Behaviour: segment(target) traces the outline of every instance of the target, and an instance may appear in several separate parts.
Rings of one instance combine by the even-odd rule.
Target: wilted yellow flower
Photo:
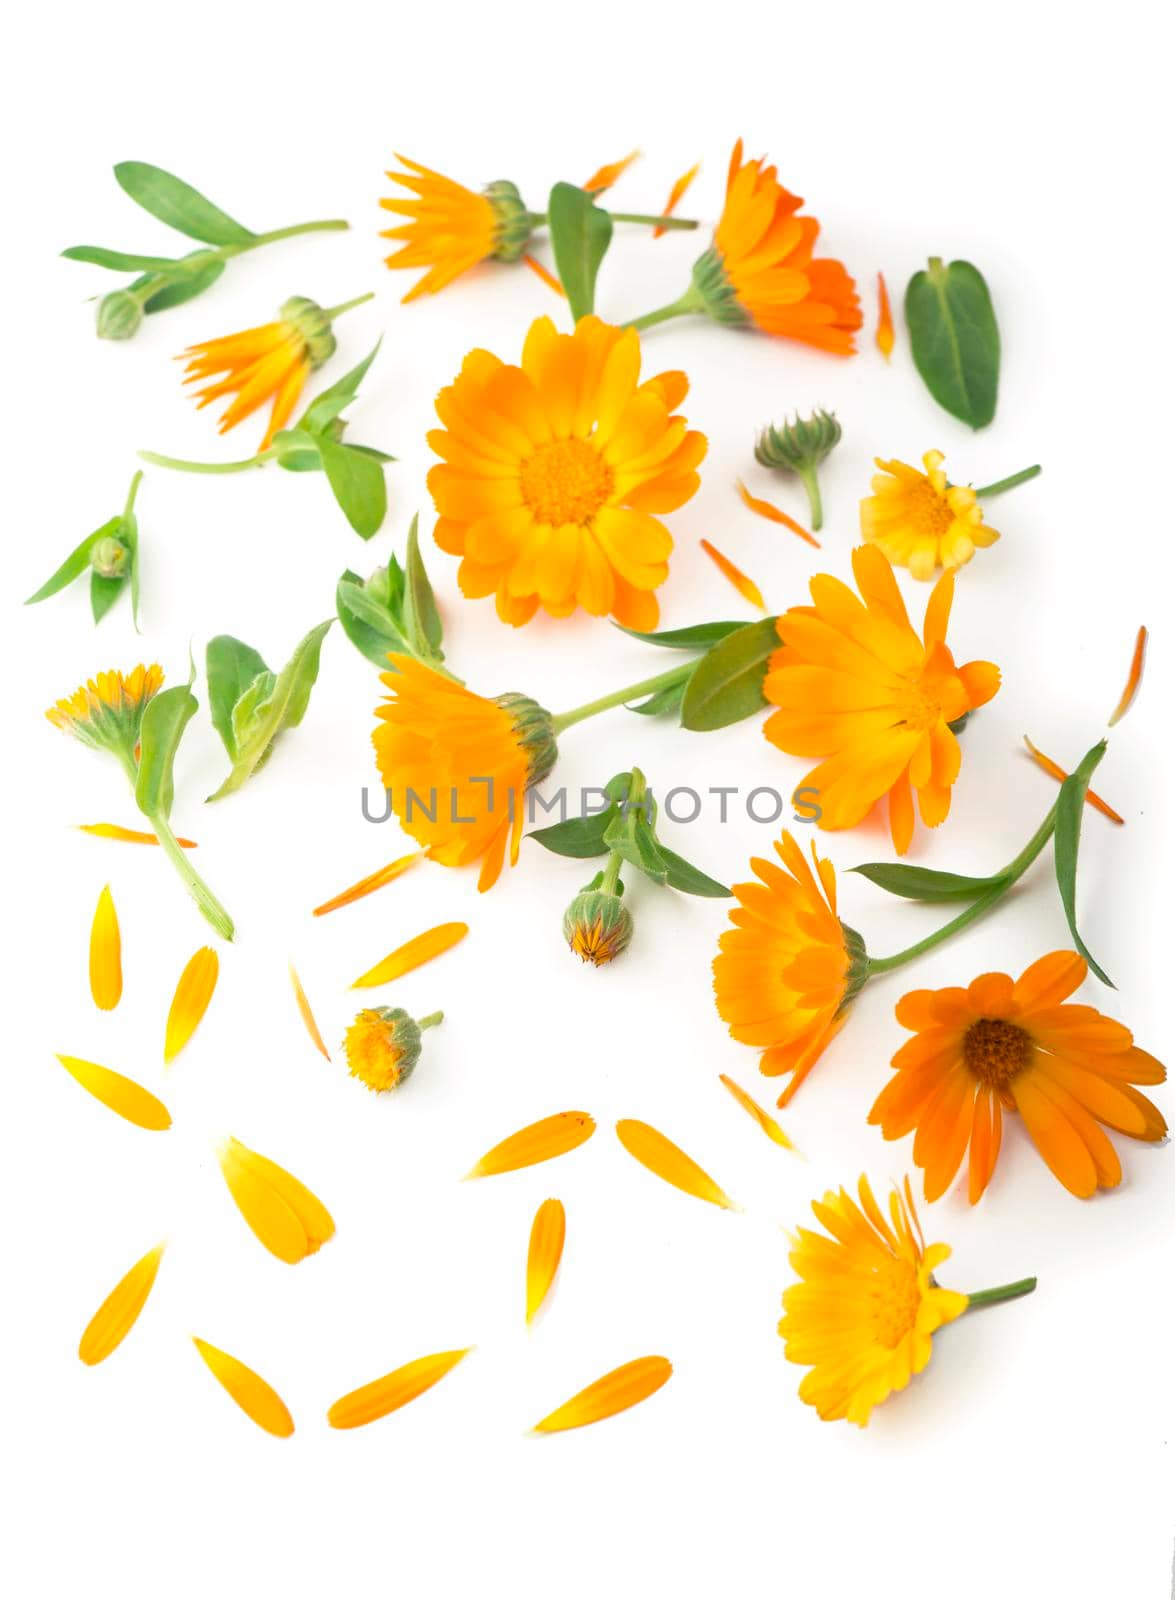
[[[344,1047],[351,1075],[363,1082],[371,1091],[384,1092],[392,1090],[409,1077],[415,1068],[421,1052],[421,1032],[443,1020],[442,1012],[435,1012],[417,1021],[401,1008],[379,1007],[360,1011],[345,1035]]]
[[[898,460],[875,460],[880,471],[872,480],[873,495],[860,502],[861,533],[867,542],[877,546],[893,564],[906,567],[916,579],[929,580],[937,569],[954,569],[970,561],[976,548],[987,548],[999,539],[999,533],[984,522],[984,514],[973,488],[949,484],[942,467],[943,453],[934,449],[923,454],[924,473]]]

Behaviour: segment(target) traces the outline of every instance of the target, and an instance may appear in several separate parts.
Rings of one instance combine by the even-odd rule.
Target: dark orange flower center
[[[922,1298],[917,1269],[910,1261],[895,1259],[875,1270],[871,1296],[873,1332],[877,1342],[889,1349],[894,1349],[915,1325]]]
[[[520,475],[521,494],[538,522],[554,527],[567,524],[588,525],[613,493],[614,473],[589,441],[570,437],[542,445],[522,465]]]
[[[995,1088],[1003,1087],[1029,1064],[1032,1053],[1032,1039],[1024,1029],[1003,1019],[980,1018],[969,1026],[963,1038],[963,1062],[970,1072],[988,1086]]]

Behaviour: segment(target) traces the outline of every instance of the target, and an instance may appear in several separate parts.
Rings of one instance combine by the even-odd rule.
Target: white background
[[[165,1077],[162,1028],[177,974],[208,933],[157,852],[91,840],[70,824],[136,818],[118,769],[50,730],[41,711],[98,669],[158,658],[174,682],[213,632],[237,633],[277,664],[331,605],[336,576],[400,553],[413,509],[432,530],[424,482],[432,397],[475,343],[515,360],[529,319],[561,306],[525,269],[482,270],[434,300],[401,309],[411,276],[384,273],[378,202],[396,148],[473,184],[511,176],[531,202],[639,144],[647,154],[613,195],[616,209],[657,210],[675,175],[700,157],[705,171],[682,210],[714,220],[733,137],[773,156],[860,282],[868,322],[852,362],[699,323],[648,334],[646,371],[683,366],[693,381],[685,412],[711,437],[701,493],[670,521],[678,547],[662,600],[666,625],[749,613],[697,548],[707,535],[760,582],[773,609],[803,602],[814,570],[845,574],[873,457],[944,448],[953,478],[983,483],[1039,459],[1043,478],[989,509],[1005,538],[963,574],[950,637],[957,655],[1000,662],[1005,688],[971,725],[951,818],[910,859],[959,870],[992,869],[1016,852],[1054,796],[1018,746],[1023,732],[1069,764],[1103,731],[1141,621],[1154,631],[1146,685],[1097,776],[1128,826],[1088,816],[1079,891],[1086,936],[1120,987],[1083,992],[1162,1056],[1169,1047],[1170,646],[1166,244],[1159,60],[1145,40],[1151,8],[1132,2],[1105,13],[1027,6],[482,7],[470,9],[50,6],[19,22],[6,88],[5,561],[6,886],[11,998],[5,1012],[6,1354],[1,1432],[12,1475],[2,1562],[14,1596],[377,1595],[987,1596],[993,1591],[1160,1599],[1171,1581],[1171,1155],[1123,1141],[1123,1187],[1085,1205],[1064,1194],[1013,1125],[990,1193],[976,1212],[956,1192],[929,1211],[927,1233],[954,1246],[943,1280],[964,1290],[1038,1272],[1034,1298],[966,1319],[938,1337],[931,1369],[860,1433],[803,1407],[775,1331],[790,1228],[825,1185],[900,1177],[910,1154],[864,1123],[902,1034],[891,1011],[903,989],[1021,967],[1067,939],[1046,855],[1010,904],[908,975],[877,981],[783,1120],[808,1160],[768,1144],[717,1083],[724,1070],[771,1103],[753,1052],[731,1043],[712,1006],[708,968],[725,911],[632,884],[637,939],[612,970],[580,969],[559,943],[559,916],[586,872],[525,845],[520,866],[482,899],[470,877],[429,866],[333,918],[311,920],[310,907],[408,847],[360,817],[377,692],[372,671],[335,628],[307,720],[245,791],[205,810],[225,758],[203,710],[182,747],[175,819],[239,924],[212,1007],[194,1042]],[[18,609],[73,544],[120,506],[138,447],[226,460],[254,447],[256,422],[222,440],[182,393],[173,357],[189,342],[265,321],[292,292],[333,304],[370,288],[379,298],[341,323],[334,377],[385,333],[352,433],[394,452],[387,526],[364,550],[316,477],[183,478],[152,470],[141,489],[144,639],[121,604],[95,633],[83,585],[36,609]],[[167,253],[176,240],[121,195],[109,167],[130,156],[173,168],[254,228],[343,214],[354,231],[275,247],[234,265],[214,291],[117,346],[95,340],[87,297],[115,280],[56,255],[72,241]],[[997,422],[976,436],[933,406],[900,343],[891,369],[871,345],[877,268],[895,295],[930,252],[974,259],[989,277],[1006,346]],[[597,621],[537,622],[515,634],[457,593],[453,561],[425,540],[455,670],[488,693],[521,688],[558,710],[671,663]],[[332,1048],[352,1017],[351,979],[411,934],[452,917],[469,920],[469,939],[386,997],[448,1016],[405,1092],[376,1101],[308,1045],[285,976],[295,959]],[[755,723],[704,738],[619,712],[567,734],[558,776],[574,789],[637,761],[656,785],[795,785],[805,767],[768,747]],[[336,1241],[293,1270],[262,1252],[223,1190],[210,1142],[227,1129],[302,1175],[336,1214]],[[740,508],[735,474],[803,514],[802,497],[749,460],[755,425],[821,403],[838,410],[845,439],[824,473],[828,520],[821,554]],[[537,1441],[525,1429],[596,1374],[652,1351],[672,1357],[675,1377],[648,1405],[590,1431]],[[624,229],[601,275],[598,310],[617,321],[676,296],[706,235],[650,239]],[[341,1393],[421,1353],[471,1343],[477,1352],[434,1392],[394,1418],[350,1435],[326,1429],[325,1407]],[[472,1186],[457,1181],[481,1151],[524,1122],[570,1106],[592,1111],[600,1133],[558,1164]],[[746,1208],[729,1215],[662,1187],[621,1152],[610,1126],[621,1115],[649,1119],[692,1152]],[[172,1243],[145,1315],[116,1356],[92,1372],[74,1354],[83,1324],[130,1262],[165,1234]],[[84,1055],[129,1072],[166,1096],[176,1127],[151,1137],[114,1118],[65,1076],[52,1052]],[[299,1428],[280,1444],[239,1414],[193,1353],[189,1332],[237,1353],[279,1388]],[[552,1193],[569,1211],[565,1269],[546,1318],[529,1336],[522,1323],[524,1247],[535,1206]],[[736,881],[776,829],[714,816],[665,837],[715,875]],[[126,989],[117,1012],[97,1014],[85,983],[89,921],[107,880],[122,919]],[[844,877],[844,913],[879,953],[903,946],[940,919]],[[879,828],[820,839],[840,870],[890,851]]]

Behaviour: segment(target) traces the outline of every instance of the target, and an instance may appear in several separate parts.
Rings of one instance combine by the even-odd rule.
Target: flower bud
[[[92,568],[101,578],[119,578],[125,576],[130,558],[130,549],[127,543],[117,536],[107,536],[97,542],[91,551],[90,559]]]
[[[761,465],[773,469],[800,473],[806,468],[813,468],[823,461],[841,439],[841,428],[833,413],[820,409],[804,420],[797,414],[792,422],[764,429],[756,442],[755,457]]]
[[[335,352],[337,342],[333,333],[331,321],[322,307],[312,300],[303,296],[292,296],[282,305],[280,313],[281,320],[296,331],[303,342],[311,368],[318,368]]]
[[[125,340],[135,336],[142,322],[144,313],[142,303],[137,295],[127,290],[120,290],[106,294],[99,302],[97,312],[97,332],[99,337],[112,340]]]
[[[386,1092],[395,1088],[411,1075],[421,1054],[421,1025],[402,1009],[379,1007],[360,1011],[345,1035],[344,1046],[350,1072],[374,1092]],[[440,1020],[440,1014],[424,1019],[426,1026]]]
[[[630,943],[633,933],[633,918],[618,895],[599,888],[580,891],[565,911],[563,919],[563,934],[571,950],[584,960],[598,967],[606,964],[622,953]]]
[[[508,180],[498,180],[486,186],[482,192],[492,207],[495,223],[493,257],[504,262],[515,262],[521,258],[531,237],[532,227],[531,217],[516,185]]]

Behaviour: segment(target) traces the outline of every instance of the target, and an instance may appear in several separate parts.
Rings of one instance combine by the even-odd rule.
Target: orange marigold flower
[[[660,611],[653,591],[667,579],[672,539],[658,516],[682,506],[699,488],[698,465],[706,453],[706,438],[674,413],[689,389],[682,372],[666,372],[642,382],[640,337],[589,316],[580,320],[573,334],[560,334],[546,316],[533,322],[517,367],[477,348],[466,357],[459,376],[437,396],[436,409],[444,428],[429,432],[429,442],[444,462],[430,470],[428,481],[440,517],[434,534],[442,550],[462,558],[457,581],[470,599],[495,595],[498,615],[509,624],[522,625],[541,607],[551,616],[566,617],[579,608],[639,630],[655,628]]]
[[[549,714],[528,697],[510,693],[486,700],[445,675],[407,656],[390,654],[392,670],[380,676],[391,697],[375,711],[380,723],[373,734],[377,765],[391,804],[403,827],[435,860],[452,867],[482,861],[478,889],[487,890],[498,879],[509,842],[511,866],[516,863],[524,821],[526,791],[550,773],[558,754]]]
[[[398,154],[396,158],[408,171],[386,173],[391,180],[414,196],[410,199],[381,198],[380,207],[409,221],[380,235],[402,243],[401,248],[386,258],[386,266],[395,269],[427,268],[424,274],[403,297],[404,303],[441,290],[467,270],[489,258],[513,263],[522,257],[531,233],[532,219],[514,183],[504,180],[492,183],[478,193]]]
[[[774,848],[784,865],[755,857],[749,865],[759,881],[733,885],[738,907],[728,914],[732,927],[721,935],[713,970],[717,1009],[735,1040],[764,1049],[759,1068],[766,1076],[792,1075],[777,1104],[786,1105],[844,1021],[847,1005],[865,982],[869,968],[862,939],[836,917],[836,878],[831,862],[813,855],[815,874],[792,836],[785,830]]]
[[[937,568],[952,569],[969,563],[977,548],[989,548],[1001,535],[984,522],[984,512],[972,487],[950,484],[942,467],[944,455],[935,449],[923,455],[923,473],[899,460],[874,461],[880,471],[872,479],[873,494],[860,502],[860,522],[863,539],[877,546],[893,564],[906,567],[916,579],[929,580]]]
[[[951,725],[995,696],[1000,684],[999,668],[984,660],[957,666],[945,640],[954,589],[953,573],[944,573],[928,598],[921,641],[912,627],[892,569],[880,550],[866,545],[853,551],[853,566],[861,600],[840,580],[822,573],[810,581],[813,606],[791,608],[778,619],[777,630],[784,648],[771,658],[763,689],[766,699],[779,708],[764,725],[767,738],[787,754],[826,758],[803,779],[803,786],[817,792],[822,829],[836,830],[855,826],[888,794],[891,837],[898,855],[906,852],[914,832],[914,791],[924,825],[934,828],[945,820],[961,762],[961,747]]]
[[[1029,1135],[1052,1172],[1069,1191],[1082,1198],[1120,1183],[1121,1163],[1102,1125],[1146,1142],[1162,1139],[1168,1130],[1161,1114],[1133,1085],[1163,1083],[1166,1069],[1151,1055],[1135,1046],[1129,1029],[1086,1005],[1063,1004],[1085,979],[1088,964],[1073,951],[1056,951],[1031,964],[1017,981],[1002,973],[983,974],[964,989],[918,990],[905,995],[896,1008],[897,1021],[916,1034],[892,1058],[896,1074],[877,1099],[869,1118],[891,1140],[915,1131],[913,1161],[924,1171],[926,1199],[934,1200],[949,1188],[969,1150],[969,1200],[976,1204],[992,1177],[1000,1148],[1003,1111],[1019,1111]]]

